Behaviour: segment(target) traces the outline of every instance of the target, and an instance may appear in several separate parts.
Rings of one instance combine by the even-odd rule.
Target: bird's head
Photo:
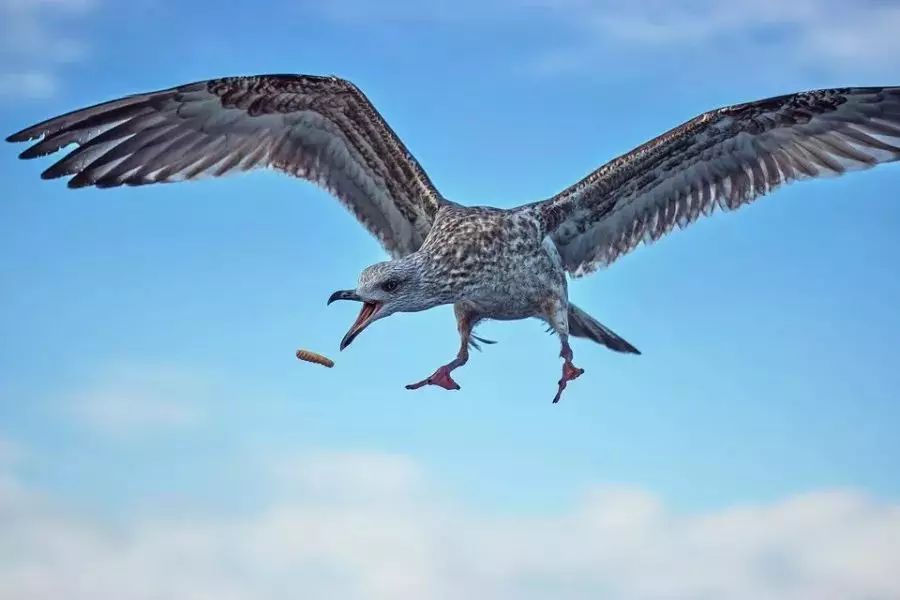
[[[365,268],[360,275],[356,289],[352,290],[339,290],[330,296],[328,305],[337,300],[354,300],[362,303],[362,307],[356,320],[342,340],[340,346],[341,351],[352,342],[371,323],[397,312],[414,312],[427,309],[442,303],[440,299],[430,291],[430,287],[422,276],[423,271],[419,260],[414,256],[408,256],[400,259],[378,263]]]

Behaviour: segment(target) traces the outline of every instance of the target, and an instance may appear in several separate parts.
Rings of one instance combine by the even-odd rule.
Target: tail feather
[[[641,354],[635,347],[574,305],[570,304],[568,314],[569,333],[573,336],[590,339],[615,351],[626,353]]]

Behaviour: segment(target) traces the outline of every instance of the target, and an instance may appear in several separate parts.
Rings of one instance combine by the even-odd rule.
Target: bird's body
[[[78,147],[43,173],[44,178],[71,176],[69,187],[136,185],[181,181],[267,166],[316,183],[331,191],[383,245],[393,259],[364,269],[355,289],[336,292],[329,301],[344,299],[362,302],[361,313],[340,344],[342,349],[370,324],[393,313],[418,311],[453,303],[460,337],[460,349],[455,359],[409,389],[431,384],[457,390],[450,372],[468,361],[468,346],[487,341],[474,336],[473,329],[483,319],[513,320],[534,317],[544,320],[560,337],[563,369],[554,403],[569,382],[584,372],[573,365],[569,336],[588,338],[617,351],[638,354],[633,346],[568,301],[567,276],[581,276],[613,262],[620,256],[716,210],[734,210],[788,182],[864,169],[900,159],[900,87],[839,88],[791,94],[709,111],[615,159],[550,199],[513,208],[467,207],[442,197],[421,167],[359,89],[343,79],[300,75],[266,75],[217,79],[126,97],[52,118],[8,137],[8,141],[40,140],[21,154],[22,159],[48,155],[74,142]]]
[[[566,298],[566,277],[557,253],[533,210],[522,208],[509,210],[480,207],[466,207],[449,204],[439,210],[430,233],[417,253],[422,256],[427,280],[443,289],[448,303],[464,303],[484,318],[503,320],[512,320],[544,315],[539,307],[551,297]]]

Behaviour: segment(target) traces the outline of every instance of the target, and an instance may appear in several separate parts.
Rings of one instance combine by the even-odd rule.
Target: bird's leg
[[[576,367],[572,362],[573,353],[568,341],[568,304],[566,299],[555,299],[550,304],[546,313],[547,319],[552,329],[556,331],[560,338],[561,344],[560,357],[564,360],[562,368],[562,376],[558,383],[558,389],[552,403],[558,403],[563,391],[566,387],[568,382],[574,380],[584,373],[584,369]]]
[[[458,303],[454,308],[460,337],[460,348],[455,359],[449,363],[440,367],[429,377],[416,383],[406,385],[406,389],[413,390],[428,385],[436,385],[448,390],[459,390],[460,386],[453,380],[450,374],[453,370],[465,364],[468,359],[470,338],[476,319],[472,313],[467,311]]]

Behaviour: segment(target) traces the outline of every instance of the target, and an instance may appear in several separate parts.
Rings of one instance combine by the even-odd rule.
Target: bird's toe
[[[567,382],[576,379],[585,372],[583,368],[574,367],[576,366],[569,362],[565,362],[563,366],[563,380]]]
[[[458,390],[462,388],[454,381],[450,375],[450,369],[445,366],[440,368],[429,377],[416,383],[405,385],[406,389],[411,390],[417,389],[427,385],[433,385],[441,387],[448,390]]]
[[[584,373],[584,369],[576,367],[576,366],[568,360],[564,362],[562,369],[562,377],[558,382],[558,389],[552,403],[558,403],[564,390],[566,387],[568,382],[578,378],[578,377]]]

